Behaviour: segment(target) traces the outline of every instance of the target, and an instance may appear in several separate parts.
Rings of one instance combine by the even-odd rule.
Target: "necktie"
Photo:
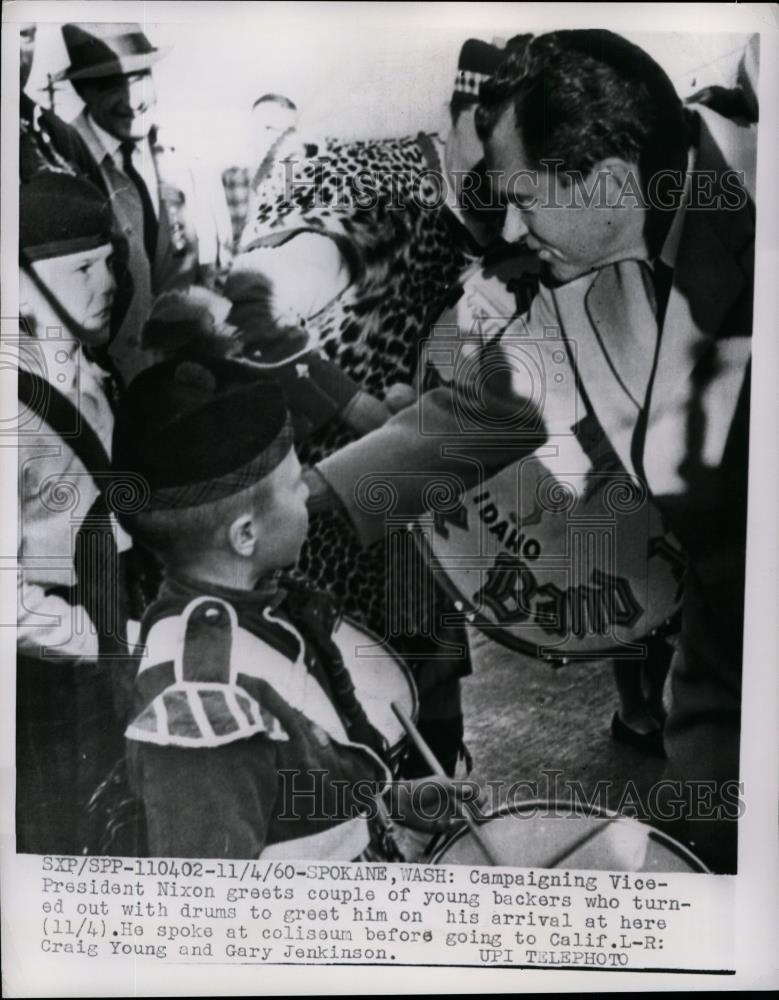
[[[138,191],[141,200],[143,216],[144,245],[148,259],[153,264],[156,250],[158,230],[158,222],[147,186],[143,178],[133,164],[132,155],[136,144],[128,141],[121,144],[122,164],[123,170],[126,175],[133,183]]]

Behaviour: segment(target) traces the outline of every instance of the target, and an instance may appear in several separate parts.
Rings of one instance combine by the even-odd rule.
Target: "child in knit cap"
[[[19,187],[20,323],[18,347],[19,571],[17,629],[17,845],[19,852],[78,854],[85,843],[84,812],[87,801],[122,751],[122,726],[114,713],[113,672],[130,655],[124,640],[128,609],[125,561],[131,542],[109,517],[101,496],[109,475],[113,414],[105,374],[87,355],[107,345],[116,289],[111,207],[104,194],[81,176],[54,170],[41,172]]]
[[[296,561],[308,527],[307,492],[293,445],[291,422],[280,388],[242,363],[229,360],[180,361],[173,359],[142,372],[132,383],[120,409],[114,434],[114,474],[141,485],[133,511],[126,507],[122,519],[137,541],[151,549],[164,566],[164,585],[143,619],[133,718],[126,731],[130,781],[145,810],[149,852],[155,856],[240,858],[275,857],[354,859],[371,850],[374,856],[389,856],[387,829],[379,820],[387,807],[411,824],[431,827],[430,817],[414,816],[429,798],[455,789],[431,779],[426,789],[400,782],[383,798],[389,778],[387,741],[369,722],[332,635],[337,610],[327,596],[283,579],[278,572]]]

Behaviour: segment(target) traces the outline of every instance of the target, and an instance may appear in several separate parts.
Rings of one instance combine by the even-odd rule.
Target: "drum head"
[[[418,707],[416,687],[409,670],[391,649],[368,630],[344,617],[333,632],[333,638],[343,657],[345,665],[351,677],[359,700],[370,722],[387,739],[394,757],[400,753],[405,739],[405,731],[392,710],[391,702],[398,701],[412,720],[416,720]]]
[[[504,866],[642,872],[707,872],[706,866],[685,847],[670,837],[639,821],[604,810],[582,811],[562,803],[528,802],[503,806],[480,824],[480,831],[493,854]],[[467,828],[462,827],[432,854],[432,863],[486,865],[485,855]]]
[[[456,600],[474,624],[500,643],[530,655],[555,660],[644,657],[643,639],[666,625],[678,609],[684,560],[639,479],[626,470],[580,391],[575,346],[556,328],[546,328],[538,339],[520,317],[501,327],[488,317],[512,317],[513,289],[525,269],[521,259],[507,262],[515,281],[478,269],[470,275],[454,311],[429,339],[428,360],[442,383],[461,386],[454,400],[465,440],[469,433],[512,435],[533,451],[465,493],[430,490],[428,514],[413,525],[415,536],[442,587]],[[513,408],[498,419],[484,403],[488,392],[509,392]]]
[[[420,519],[410,527],[437,579],[475,626],[503,645],[532,656],[558,661],[599,659],[605,657],[640,658],[646,654],[642,640],[671,622],[680,604],[684,560],[677,544],[666,533],[659,513],[637,482],[624,472],[598,476],[588,470],[564,476],[549,470],[554,458],[534,453],[452,501],[448,507]]]

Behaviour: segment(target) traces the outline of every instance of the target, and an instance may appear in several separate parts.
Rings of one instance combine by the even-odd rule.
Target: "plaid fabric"
[[[245,167],[234,166],[225,170],[222,175],[222,180],[231,221],[233,237],[233,249],[237,250],[240,238],[247,221],[251,189],[251,178],[249,169]]]
[[[458,71],[455,81],[454,88],[454,93],[466,94],[478,98],[480,84],[490,77],[486,74],[462,69]]]
[[[245,465],[222,476],[199,482],[183,484],[179,486],[161,487],[150,491],[145,510],[165,510],[196,507],[230,496],[247,489],[274,470],[288,454],[293,444],[293,431],[289,416],[277,437],[258,455]]]

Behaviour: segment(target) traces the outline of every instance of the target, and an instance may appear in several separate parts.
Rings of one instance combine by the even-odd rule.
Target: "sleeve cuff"
[[[309,514],[343,510],[341,502],[337,495],[332,489],[327,481],[316,466],[303,468],[302,478],[309,490],[307,505]]]

